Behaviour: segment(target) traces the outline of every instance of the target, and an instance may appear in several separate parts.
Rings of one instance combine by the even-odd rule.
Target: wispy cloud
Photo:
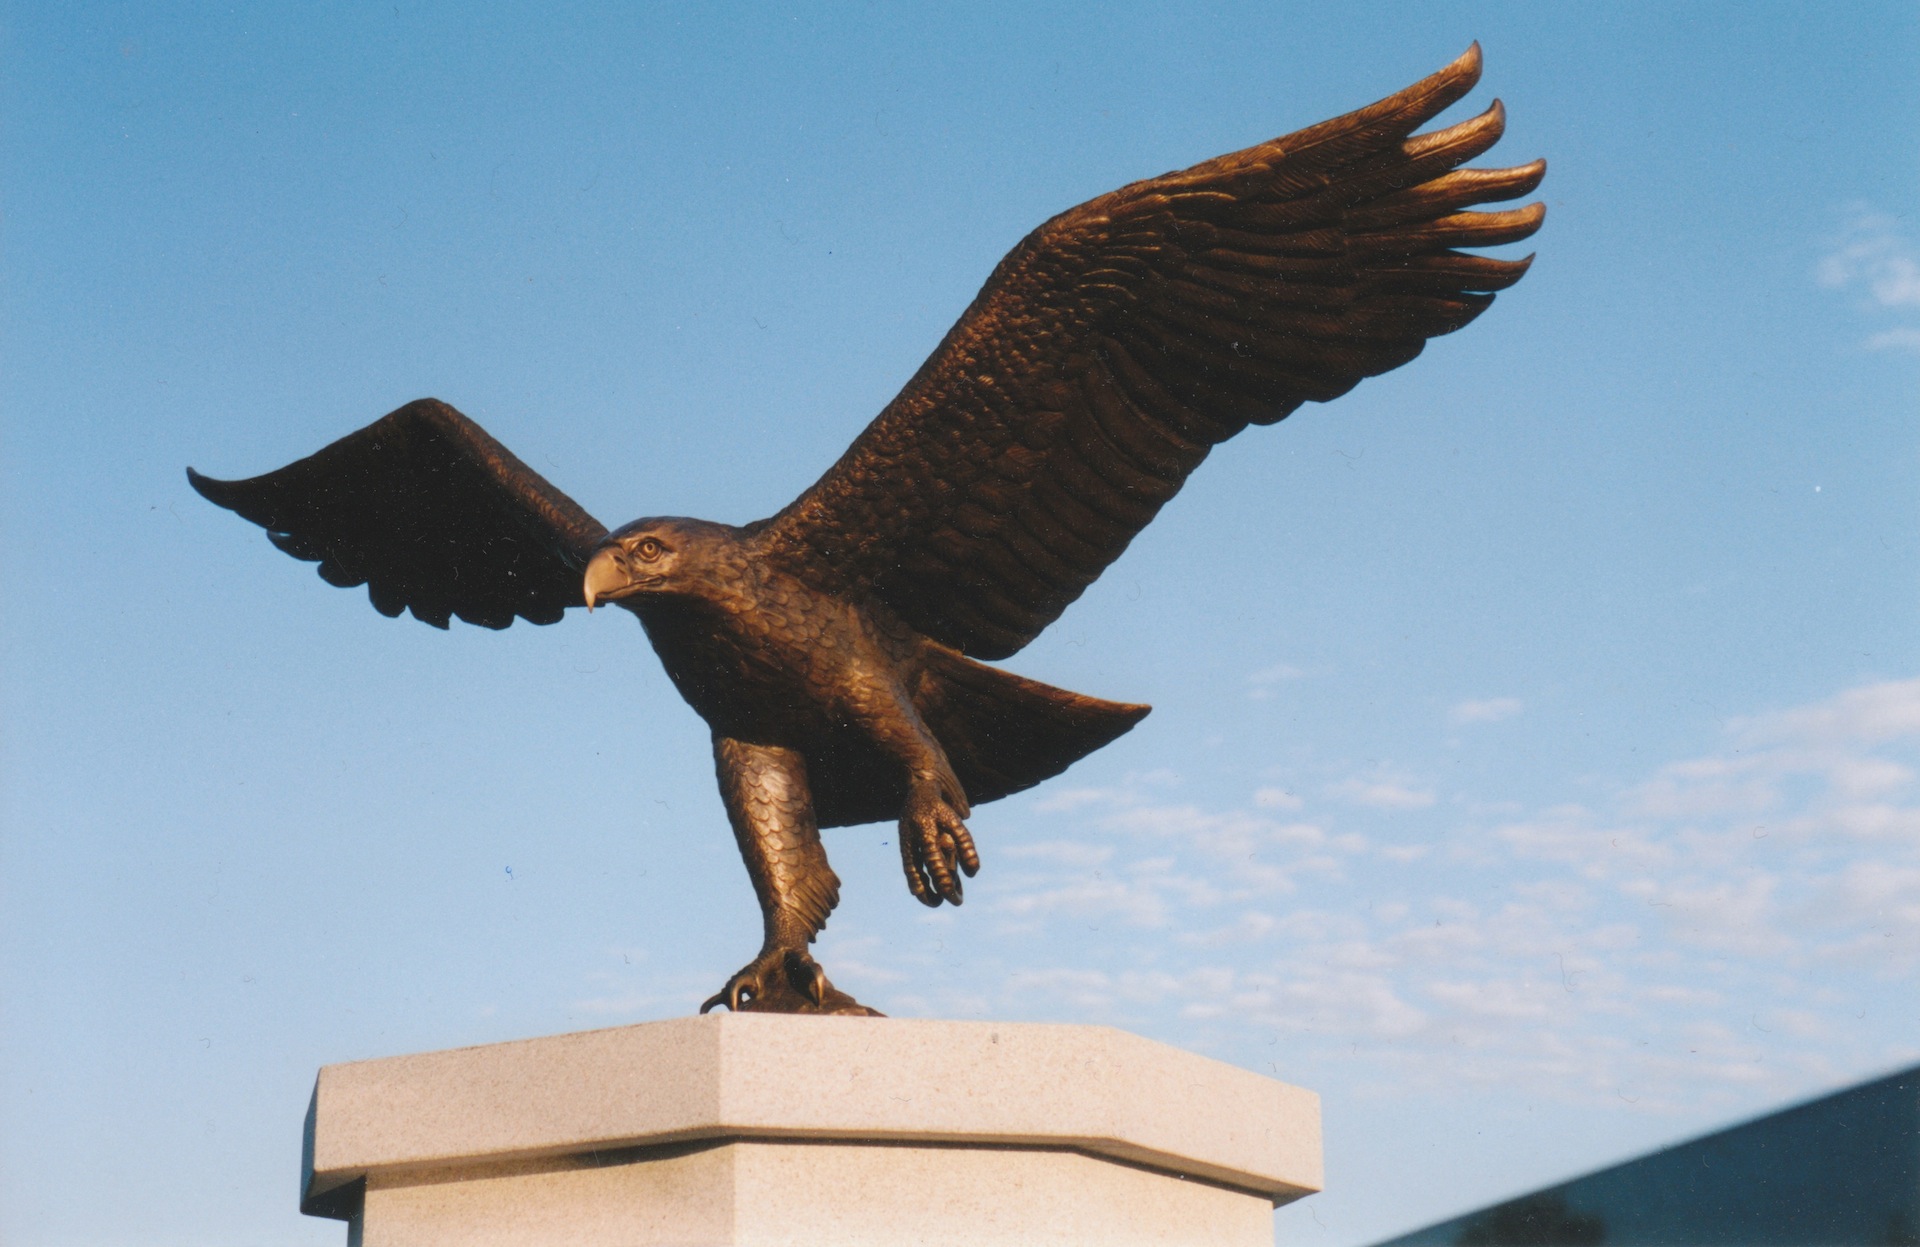
[[[1873,308],[1898,313],[1920,309],[1920,258],[1895,217],[1858,203],[1852,208],[1848,224],[1815,269],[1819,283],[1831,289],[1849,289],[1863,292]],[[1920,352],[1920,327],[1904,325],[1872,333],[1864,344],[1870,349]]]
[[[1270,786],[1259,788],[1254,795],[1255,805],[1263,809],[1297,810],[1303,807],[1304,803],[1302,799],[1290,791],[1283,788]]]
[[[1468,700],[1457,703],[1449,712],[1449,721],[1457,725],[1497,722],[1520,715],[1524,704],[1518,699],[1510,697],[1498,697],[1484,700]]]
[[[1433,793],[1394,779],[1372,779],[1353,777],[1328,786],[1327,795],[1358,805],[1385,810],[1410,810],[1431,807],[1437,800]]]
[[[1894,217],[1859,203],[1853,209],[1848,226],[1819,265],[1818,273],[1821,283],[1831,288],[1863,286],[1876,303],[1884,307],[1920,307],[1920,264]]]
[[[1741,747],[1799,743],[1825,745],[1875,744],[1920,735],[1920,678],[1871,684],[1848,690],[1828,700],[1803,707],[1735,719],[1728,726]]]
[[[1920,328],[1910,327],[1900,327],[1875,333],[1869,336],[1865,344],[1869,350],[1890,350],[1920,353]]]
[[[1276,686],[1282,683],[1302,678],[1306,672],[1295,666],[1284,663],[1268,667],[1253,673],[1248,678],[1248,697],[1252,700],[1266,700],[1273,696]]]
[[[604,950],[597,967],[584,975],[590,995],[571,1000],[570,1012],[601,1025],[609,1021],[629,1021],[689,1007],[713,989],[710,984],[704,988],[687,969],[665,970],[654,962],[648,950],[636,947],[613,947]]]
[[[1366,1059],[1382,1094],[1473,1085],[1523,1090],[1528,1096],[1695,1108],[1719,1086],[1727,1099],[1798,1092],[1842,1072],[1920,1056],[1920,772],[1920,679],[1862,685],[1821,701],[1730,721],[1715,747],[1576,802],[1527,808],[1466,795],[1442,805],[1430,787],[1379,767],[1326,788],[1341,803],[1300,819],[1297,782],[1256,789],[1237,807],[1171,798],[1185,787],[1166,781],[1076,792],[1048,804],[1045,835],[1002,847],[977,893],[991,921],[972,936],[992,947],[979,982],[914,971],[915,996],[888,995],[897,1011],[1075,1017],[1199,1036],[1250,1064],[1282,1037],[1291,1062]],[[863,948],[857,960],[881,966],[915,954]]]

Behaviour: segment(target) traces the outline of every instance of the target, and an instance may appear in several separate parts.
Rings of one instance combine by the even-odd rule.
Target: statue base
[[[301,1211],[348,1221],[352,1247],[707,1244],[970,1244],[1271,1246],[1271,1208],[1321,1189],[1319,1102],[1311,1092],[1112,1029],[1082,1026],[719,1014],[322,1068],[307,1116]]]

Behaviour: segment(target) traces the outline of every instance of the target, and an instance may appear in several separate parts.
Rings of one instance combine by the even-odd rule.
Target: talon
[[[775,947],[764,950],[755,960],[732,977],[722,991],[704,1002],[699,1011],[704,1014],[723,1004],[733,1012],[803,1013],[881,1016],[832,985],[822,969],[803,948]]]
[[[785,969],[790,982],[810,1001],[816,1006],[824,1005],[828,993],[831,989],[823,970],[809,955],[799,950],[787,950],[785,957]]]
[[[924,904],[934,908],[944,902],[959,905],[964,901],[963,877],[978,873],[979,856],[964,822],[964,797],[929,787],[912,790],[900,820],[900,839],[904,868],[911,893]]]
[[[746,1010],[754,1001],[764,998],[766,992],[763,986],[767,957],[763,956],[731,977],[721,991],[703,1002],[698,1012],[705,1014],[722,1005],[730,1011],[738,1013]]]
[[[980,861],[976,847],[968,830],[962,825],[957,830],[959,861],[960,868],[967,877],[977,876],[980,866]]]

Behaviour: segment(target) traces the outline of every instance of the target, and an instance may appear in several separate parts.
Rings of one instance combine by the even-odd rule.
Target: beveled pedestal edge
[[[1322,1188],[1319,1098],[1309,1091],[1111,1028],[1070,1025],[719,1014],[323,1067],[317,1079],[306,1122],[301,1209],[315,1215],[349,1217],[358,1203],[357,1189],[372,1175],[711,1141],[774,1139],[1068,1149],[1203,1180],[1285,1203]]]

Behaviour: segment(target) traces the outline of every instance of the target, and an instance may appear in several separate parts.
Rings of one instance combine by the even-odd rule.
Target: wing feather
[[[967,312],[899,395],[816,485],[757,530],[763,554],[831,587],[869,593],[924,633],[973,657],[1004,658],[1034,638],[1118,556],[1217,445],[1252,424],[1272,424],[1308,401],[1326,401],[1417,356],[1428,338],[1461,329],[1526,272],[1529,260],[1501,260],[1458,250],[1517,242],[1540,227],[1542,205],[1487,212],[1470,208],[1528,195],[1544,176],[1544,161],[1506,169],[1462,169],[1501,138],[1507,117],[1498,100],[1475,118],[1422,135],[1414,130],[1466,95],[1480,77],[1478,45],[1443,70],[1374,105],[1272,141],[1117,190],[1045,222],[1003,258]]]
[[[319,563],[318,575],[337,588],[366,584],[373,608],[390,618],[410,609],[416,618],[444,630],[453,617],[488,628],[506,628],[517,616],[538,624],[556,623],[567,607],[582,605],[581,570],[607,532],[604,526],[450,405],[423,398],[303,459],[262,476],[236,481],[213,480],[188,468],[189,481],[204,497],[267,529],[272,544],[295,558]]]

